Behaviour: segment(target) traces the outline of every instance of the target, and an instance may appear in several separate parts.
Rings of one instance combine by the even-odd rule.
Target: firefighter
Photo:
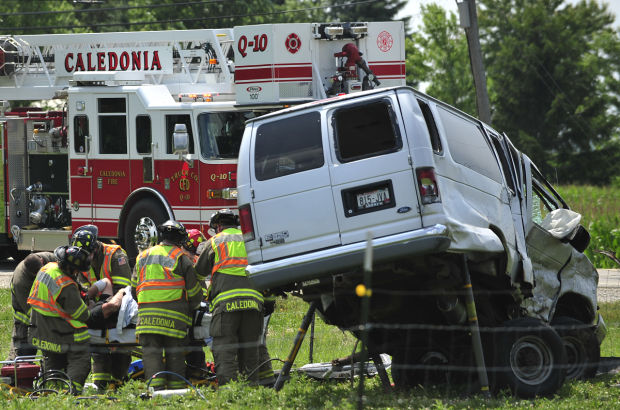
[[[224,209],[211,216],[210,226],[217,234],[209,239],[210,244],[201,254],[196,265],[199,272],[211,272],[211,280],[207,296],[213,316],[210,327],[210,333],[213,338],[212,348],[215,364],[215,371],[219,385],[223,385],[236,378],[240,372],[247,375],[252,383],[258,382],[257,367],[259,363],[259,345],[263,322],[263,295],[254,288],[245,273],[247,262],[247,256],[242,233],[238,228],[238,216],[234,215],[231,210]]]
[[[147,381],[157,373],[164,370],[184,376],[185,372],[184,356],[188,341],[187,331],[191,321],[190,313],[199,306],[202,299],[202,288],[198,282],[193,264],[181,248],[188,237],[184,226],[177,221],[169,220],[158,227],[159,244],[142,252],[137,257],[133,280],[136,286],[139,319],[136,332],[143,349],[143,360],[145,375]],[[184,388],[184,381],[170,374],[168,379],[160,377],[151,380],[151,386],[158,391],[165,388],[173,389]]]
[[[83,287],[88,288],[104,278],[109,280],[112,284],[112,293],[99,298],[95,301],[105,301],[110,297],[131,284],[131,271],[125,251],[118,245],[105,244],[98,240],[98,228],[94,225],[85,225],[76,229],[71,238],[71,245],[78,246],[90,253],[90,267],[78,276],[78,281]],[[92,352],[92,376],[94,384],[100,389],[116,386],[124,379],[131,361],[131,354],[122,352],[109,352],[106,348],[106,352]]]
[[[204,235],[200,230],[196,229],[191,229],[187,231],[187,239],[183,246],[186,251],[187,249],[188,255],[194,264],[196,263],[201,252],[204,247],[200,244],[205,243],[206,239]]]
[[[18,356],[30,356],[36,354],[37,349],[28,344],[28,327],[30,324],[30,308],[27,301],[32,285],[40,268],[50,262],[56,261],[56,258],[52,252],[41,252],[28,255],[25,259],[18,264],[13,273],[11,284],[11,297],[13,312],[14,324],[11,345],[8,360],[13,360]]]
[[[200,378],[205,374],[206,368],[206,357],[203,349],[204,341],[200,340],[193,340],[193,325],[190,329],[190,337],[188,350],[185,357],[187,367],[186,370],[186,378]],[[203,233],[197,229],[191,229],[187,231],[187,239],[183,245],[183,247],[194,264],[195,264],[206,243],[206,239]],[[206,297],[206,276],[197,271],[197,277],[203,289],[203,298]],[[197,312],[193,313],[194,318]]]
[[[44,353],[46,370],[63,370],[70,379],[74,394],[80,393],[91,368],[86,363],[90,361],[89,346],[89,336],[87,325],[104,320],[101,304],[89,311],[80,294],[76,279],[79,272],[89,268],[89,254],[82,249],[74,246],[63,246],[56,249],[54,253],[58,261],[48,263],[40,269],[34,282],[27,302],[31,307],[31,326],[29,330],[29,342]]]

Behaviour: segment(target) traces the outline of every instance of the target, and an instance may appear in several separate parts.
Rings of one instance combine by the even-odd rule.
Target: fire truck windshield
[[[251,111],[235,111],[233,112],[218,112],[202,113],[198,115],[198,124],[201,153],[202,157],[206,159],[237,159],[245,125],[245,121],[258,115]]]

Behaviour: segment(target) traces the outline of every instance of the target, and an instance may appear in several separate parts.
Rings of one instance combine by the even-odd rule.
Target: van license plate
[[[382,206],[390,203],[391,201],[389,190],[386,186],[385,188],[383,188],[367,192],[360,193],[356,195],[357,201],[357,205],[358,209],[367,209]]]

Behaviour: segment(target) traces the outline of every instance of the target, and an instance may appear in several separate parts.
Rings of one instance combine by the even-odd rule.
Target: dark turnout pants
[[[223,385],[237,378],[239,374],[247,375],[249,382],[258,383],[259,347],[263,321],[263,313],[256,310],[243,310],[235,312],[224,312],[213,315],[210,327],[210,333],[213,338],[212,350],[215,364],[215,371],[219,385]]]
[[[147,382],[157,373],[163,371],[172,372],[184,377],[185,375],[185,352],[188,341],[186,337],[182,339],[157,334],[143,333],[139,335],[139,341],[142,346],[143,352],[143,362],[145,377]],[[173,375],[168,374],[161,375],[151,381],[150,386],[157,390],[166,388],[171,389],[180,389],[186,387],[186,383],[180,378]]]
[[[64,353],[58,353],[44,350],[43,353],[45,357],[45,367],[46,371],[53,370],[59,370],[64,372],[71,380],[75,394],[80,393],[89,374],[90,370],[90,353],[88,349],[88,344],[74,344],[68,352]]]
[[[110,383],[117,384],[123,381],[127,375],[128,368],[131,362],[131,356],[129,353],[117,352],[111,353],[107,352],[107,349],[102,349],[105,351],[95,352],[92,355],[92,376],[94,384],[100,389],[107,387]]]
[[[28,341],[28,325],[18,321],[14,321],[14,325],[13,329],[11,345],[9,353],[8,360],[13,360],[19,356],[32,356],[37,354],[37,348],[33,347]]]

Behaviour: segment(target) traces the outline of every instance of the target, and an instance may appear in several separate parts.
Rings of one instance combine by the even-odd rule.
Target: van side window
[[[89,132],[88,117],[85,115],[79,115],[74,117],[73,135],[74,137],[74,149],[75,153],[80,153],[82,154],[86,152],[86,137],[89,136]]]
[[[165,116],[166,120],[166,150],[167,154],[173,154],[173,136],[175,124],[185,124],[187,131],[189,139],[189,153],[192,154],[194,153],[194,141],[193,136],[191,116],[188,114],[180,114],[176,115],[170,114]]]
[[[431,145],[434,153],[439,154],[443,151],[440,140],[438,131],[432,113],[428,104],[422,100],[418,100],[418,102],[422,112],[429,132]]]
[[[535,223],[540,223],[548,213],[556,209],[571,209],[565,201],[555,189],[533,164],[531,164],[532,186],[533,194],[532,192],[533,207],[531,216]]]
[[[262,181],[322,167],[324,163],[324,156],[323,152],[320,115],[317,111],[263,124],[257,130],[255,148],[255,173],[258,180]]]
[[[98,105],[99,135],[99,152],[102,154],[127,154],[127,145],[126,102],[125,98],[98,98]]]
[[[513,195],[516,193],[515,188],[515,184],[513,180],[512,169],[510,162],[511,160],[507,153],[504,151],[498,136],[490,131],[489,136],[492,143],[497,153],[498,158],[504,174],[507,185]]]
[[[338,160],[343,163],[397,151],[402,148],[402,140],[392,120],[392,112],[390,104],[384,100],[340,109],[335,112],[333,119],[334,124],[336,151]]]
[[[152,141],[151,128],[151,121],[150,116],[146,115],[137,115],[136,118],[136,149],[139,154],[147,154],[151,153],[151,145]]]
[[[545,190],[544,185],[533,176],[532,179],[532,198],[533,204],[531,217],[534,222],[540,225],[545,217],[552,211],[559,208],[559,207],[549,192]]]
[[[498,164],[490,147],[480,128],[477,124],[446,109],[438,105],[438,112],[446,133],[447,141],[451,156],[456,162],[502,184],[502,178]]]

